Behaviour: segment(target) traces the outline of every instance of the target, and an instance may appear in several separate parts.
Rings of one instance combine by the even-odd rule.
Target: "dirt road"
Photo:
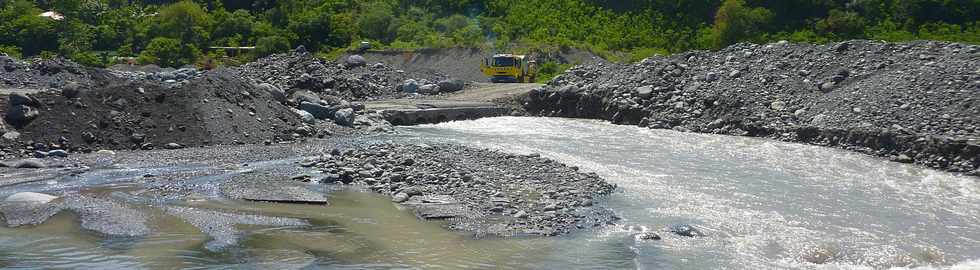
[[[372,110],[401,109],[438,108],[474,107],[499,105],[500,101],[512,97],[524,94],[535,88],[543,86],[540,84],[505,84],[475,83],[474,85],[462,91],[443,96],[431,96],[424,99],[401,99],[370,101],[365,104],[367,109]]]

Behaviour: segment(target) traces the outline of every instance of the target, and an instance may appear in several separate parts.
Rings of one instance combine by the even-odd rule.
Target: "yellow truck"
[[[534,82],[536,73],[536,62],[526,55],[502,54],[496,54],[489,58],[484,58],[484,62],[481,65],[481,71],[494,83],[529,83]]]

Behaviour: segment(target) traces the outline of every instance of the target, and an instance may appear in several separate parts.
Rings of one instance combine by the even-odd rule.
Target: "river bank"
[[[665,57],[653,57],[632,65],[600,64],[578,66],[561,75],[544,87],[530,93],[524,105],[530,115],[605,119],[616,123],[682,131],[760,137],[846,149],[905,163],[913,163],[949,171],[980,176],[980,99],[980,46],[938,42],[891,43],[864,41],[848,41],[825,45],[778,43],[763,45],[739,44],[717,52],[688,52]]]

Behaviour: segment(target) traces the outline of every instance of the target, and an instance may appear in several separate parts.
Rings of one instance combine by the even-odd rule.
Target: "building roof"
[[[63,14],[53,11],[47,11],[40,14],[39,15],[40,17],[44,17],[49,18],[56,21],[60,21],[65,19],[65,17]]]

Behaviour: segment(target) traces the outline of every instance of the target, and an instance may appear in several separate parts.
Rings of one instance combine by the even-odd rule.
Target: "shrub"
[[[143,64],[156,64],[163,67],[178,67],[193,63],[201,53],[194,45],[188,44],[182,45],[179,40],[170,38],[159,37],[152,40],[149,44],[146,49],[141,52],[138,61]]]
[[[77,52],[71,55],[70,59],[77,63],[87,66],[99,67],[103,67],[106,65],[99,56],[92,52],[85,51],[87,52]]]
[[[272,54],[284,52],[290,49],[289,41],[285,38],[280,36],[271,36],[267,37],[259,38],[256,45],[255,53],[257,57],[262,57],[267,56]]]
[[[6,55],[10,57],[19,58],[23,57],[20,48],[15,46],[0,45],[0,55]]]
[[[865,19],[855,12],[836,10],[830,10],[828,17],[816,23],[816,29],[825,34],[829,34],[841,38],[851,39],[856,38],[860,38],[864,36],[864,30],[866,27],[866,23]]]
[[[746,6],[744,0],[726,0],[718,10],[715,17],[715,22],[713,36],[713,43],[715,48],[722,48],[737,42],[756,39],[761,32],[760,27],[769,22],[773,16],[771,12],[764,8],[752,8]]]
[[[570,68],[575,65],[569,64],[560,64],[554,61],[548,61],[539,65],[536,77],[536,82],[544,83],[549,81],[566,70]]]

